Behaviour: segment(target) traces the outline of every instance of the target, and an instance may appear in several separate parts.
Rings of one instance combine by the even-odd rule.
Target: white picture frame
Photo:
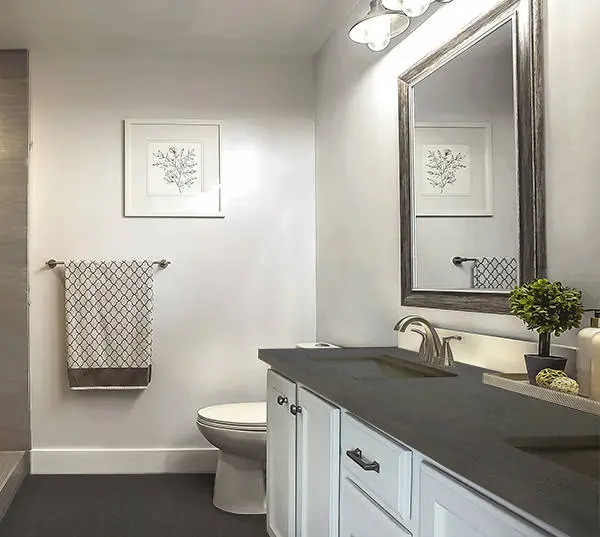
[[[221,124],[191,120],[139,120],[129,119],[124,121],[124,217],[133,217],[223,218],[221,184]]]
[[[415,138],[413,146],[413,164],[414,214],[418,217],[493,217],[493,183],[492,128],[489,123],[474,122],[464,123],[417,123],[415,127]]]

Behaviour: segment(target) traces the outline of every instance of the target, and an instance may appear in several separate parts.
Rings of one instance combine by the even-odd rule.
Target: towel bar
[[[46,262],[47,266],[52,269],[56,268],[59,265],[63,265],[66,263],[63,261],[58,261],[54,259],[51,259]],[[171,263],[171,262],[165,259],[161,259],[163,260],[153,262],[152,264],[158,266],[163,269],[167,268]]]
[[[478,261],[478,258],[469,258],[457,256],[452,259],[453,264],[457,266],[461,266],[463,262],[473,262]]]

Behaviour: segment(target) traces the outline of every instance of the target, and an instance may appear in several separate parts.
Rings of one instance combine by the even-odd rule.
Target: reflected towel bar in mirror
[[[52,269],[56,268],[59,265],[63,265],[66,263],[63,261],[58,261],[54,259],[51,259],[46,262],[47,266]],[[163,260],[153,262],[152,264],[158,266],[163,269],[167,268],[171,263],[171,262],[165,259],[161,259]]]
[[[457,256],[452,259],[453,264],[457,266],[461,266],[463,263],[468,262],[475,262],[479,260],[476,258],[469,258]]]

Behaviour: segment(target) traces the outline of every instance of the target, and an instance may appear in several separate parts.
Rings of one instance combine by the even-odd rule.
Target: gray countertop
[[[306,349],[267,349],[259,351],[259,359],[290,379],[306,386],[445,467],[502,499],[572,537],[600,537],[600,460],[594,455],[578,463],[597,465],[588,476],[512,446],[509,441],[518,437],[521,444],[528,439],[536,443],[540,438],[577,437],[594,437],[600,433],[600,418],[483,384],[482,377],[483,369],[461,364],[451,370],[457,377],[405,379],[386,378],[377,380],[353,378],[318,357],[341,358],[389,355],[415,362],[416,353],[396,348],[345,348],[320,350]]]

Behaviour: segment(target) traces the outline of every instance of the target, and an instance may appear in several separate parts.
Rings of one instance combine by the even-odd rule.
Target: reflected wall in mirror
[[[485,289],[490,290],[506,290],[518,285],[518,258],[519,250],[516,119],[513,50],[513,22],[509,21],[414,86],[414,114],[415,120],[413,157],[414,267],[414,284],[417,289],[455,290]],[[454,257],[465,257],[476,260],[454,264]]]
[[[541,0],[506,0],[488,14],[473,23],[453,40],[401,76],[399,81],[400,113],[400,171],[402,259],[402,301],[404,305],[493,312],[508,312],[508,291],[522,282],[545,275],[543,181],[542,85],[540,28]]]

